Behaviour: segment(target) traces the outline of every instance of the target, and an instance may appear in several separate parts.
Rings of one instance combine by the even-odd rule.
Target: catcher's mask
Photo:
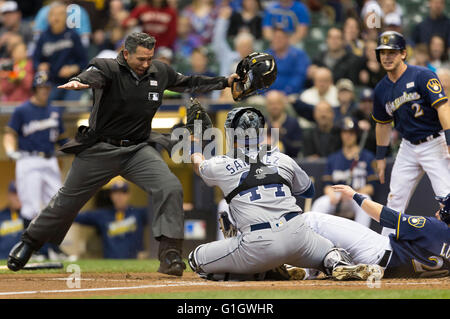
[[[265,120],[263,114],[255,108],[251,107],[239,107],[230,111],[227,116],[225,123],[225,128],[228,145],[234,146],[235,139],[236,141],[243,146],[256,145],[259,143],[259,136],[261,135],[265,125]]]
[[[438,200],[441,205],[439,212],[440,219],[447,224],[450,224],[450,193],[446,195],[448,196],[442,197],[444,196],[435,196],[436,200]]]
[[[245,97],[253,95],[257,93],[262,93],[265,89],[269,88],[276,79],[277,71],[276,62],[271,54],[254,52],[249,55],[240,61],[236,69],[236,73],[239,75],[240,79],[235,79],[231,87],[232,95],[234,100],[238,101]]]

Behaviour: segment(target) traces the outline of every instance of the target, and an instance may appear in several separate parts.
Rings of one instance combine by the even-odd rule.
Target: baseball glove
[[[198,100],[191,98],[191,104],[187,110],[187,121],[185,127],[189,130],[191,134],[195,134],[196,131],[201,129],[201,133],[200,131],[196,132],[202,135],[205,130],[212,127],[212,122],[209,116]],[[196,121],[200,121],[200,123],[195,123]]]
[[[237,231],[236,227],[232,224],[228,217],[228,214],[225,212],[220,212],[219,215],[219,223],[220,229],[222,232],[225,238],[235,237],[237,235]]]

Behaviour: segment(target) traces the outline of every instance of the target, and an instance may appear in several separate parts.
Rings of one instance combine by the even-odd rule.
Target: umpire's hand
[[[91,88],[89,84],[84,84],[78,81],[74,80],[72,80],[65,84],[58,86],[57,88],[61,89],[76,90]]]

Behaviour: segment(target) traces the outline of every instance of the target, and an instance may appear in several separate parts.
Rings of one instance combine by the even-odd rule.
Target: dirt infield
[[[187,272],[180,278],[154,273],[134,273],[116,274],[98,273],[84,274],[80,281],[76,282],[66,273],[56,274],[0,274],[0,299],[17,299],[21,298],[34,299],[42,298],[47,299],[69,298],[112,297],[123,295],[140,294],[187,292],[230,291],[255,289],[264,291],[275,290],[312,290],[327,289],[348,290],[369,288],[367,282],[352,281],[346,282],[339,282],[328,280],[295,281],[213,282],[201,279],[195,274]],[[379,289],[450,289],[450,277],[434,279],[383,279],[380,284]],[[78,288],[73,286],[79,283]]]

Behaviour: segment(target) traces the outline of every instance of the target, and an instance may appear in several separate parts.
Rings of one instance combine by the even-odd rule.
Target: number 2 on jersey
[[[420,105],[421,104],[415,103],[411,105],[411,108],[416,111],[415,112],[414,117],[416,118],[422,116],[424,114],[423,110]]]

